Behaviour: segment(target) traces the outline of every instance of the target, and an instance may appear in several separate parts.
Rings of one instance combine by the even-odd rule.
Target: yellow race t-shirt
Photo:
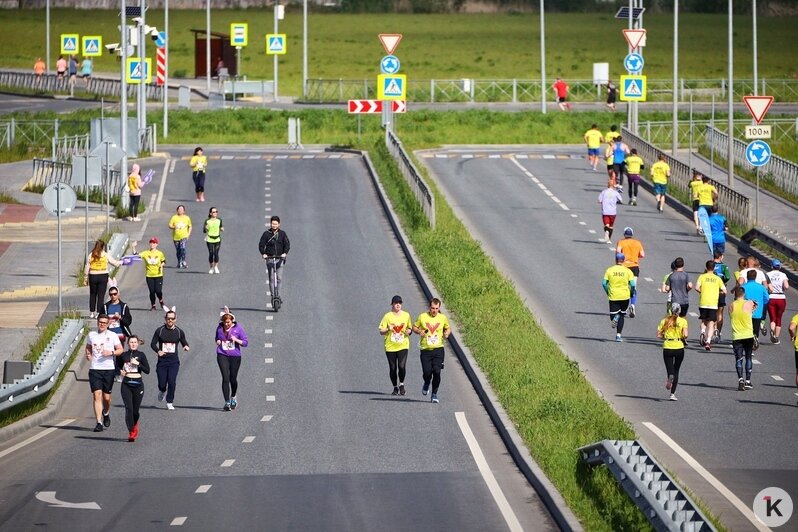
[[[139,255],[142,259],[145,265],[145,277],[163,277],[163,265],[165,262],[165,255],[160,250],[156,249],[154,250],[146,250],[140,253]]]
[[[419,315],[414,326],[426,332],[426,336],[422,335],[420,342],[420,346],[421,350],[428,350],[443,347],[444,343],[444,331],[449,329],[449,325],[448,318],[440,312],[434,317],[431,316],[426,312]]]
[[[743,307],[745,303],[745,299],[737,299],[730,305],[730,315],[732,323],[732,340],[740,340],[754,338],[754,334],[752,318],[752,314],[745,311]]]
[[[701,205],[706,205],[710,206],[714,204],[713,193],[717,193],[716,188],[710,183],[702,183],[698,188],[697,193],[700,206]]]
[[[204,172],[207,166],[207,157],[203,155],[196,155],[191,157],[190,163],[190,167],[195,171],[200,171]]]
[[[93,255],[89,255],[89,263],[90,271],[94,272],[98,272],[107,273],[108,269],[108,260],[106,252],[103,251],[100,256],[96,259]]]
[[[141,195],[140,179],[139,174],[130,174],[128,178],[129,195]]]
[[[658,161],[652,165],[651,170],[651,175],[653,183],[658,184],[667,184],[668,175],[670,172],[670,168],[668,164],[664,161]]]
[[[173,241],[179,241],[188,238],[192,226],[190,217],[184,214],[182,215],[175,214],[170,218],[169,227],[173,229]]]
[[[699,302],[699,308],[717,309],[719,297],[723,283],[720,277],[713,272],[706,272],[698,277],[696,285],[696,289],[700,291]]]
[[[642,158],[637,155],[628,155],[625,160],[628,174],[639,175],[642,167],[644,166],[644,162]]]
[[[386,352],[394,352],[409,348],[410,343],[408,335],[412,329],[411,317],[409,313],[405,311],[401,311],[397,314],[391,311],[384,315],[379,325],[379,329],[389,329],[389,332],[385,335],[385,339],[384,343]]]
[[[608,131],[604,136],[605,139],[607,143],[611,143],[613,140],[621,135],[619,132],[615,131]]]
[[[587,140],[587,148],[597,149],[600,147],[602,140],[602,135],[600,131],[596,129],[591,129],[586,132],[584,136]]]
[[[796,314],[792,319],[790,323],[795,325],[798,327],[798,314]],[[798,330],[797,332],[794,344],[795,350],[798,351]]]
[[[608,268],[605,272],[604,278],[608,283],[608,299],[611,301],[621,301],[630,299],[631,295],[630,283],[634,280],[634,274],[630,269],[622,265],[617,264]]]
[[[662,331],[667,319],[668,318],[662,319],[657,329],[663,333],[663,348],[668,349],[679,349],[684,347],[682,332],[689,326],[685,318],[677,317],[675,325]]]
[[[608,146],[605,151],[605,159],[608,166],[609,166],[613,165],[614,157],[614,151],[611,146]]]
[[[700,180],[690,180],[689,184],[691,192],[691,197],[693,201],[699,200],[698,189],[704,183]]]

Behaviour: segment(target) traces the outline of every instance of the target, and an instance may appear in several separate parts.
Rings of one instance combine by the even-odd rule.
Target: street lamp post
[[[50,42],[50,34],[51,36],[50,27],[50,0],[47,0],[46,5],[46,59],[45,57],[46,64],[46,71],[49,73],[51,69]]]
[[[163,127],[162,129],[164,138],[168,137],[168,103],[169,61],[169,0],[165,0],[164,31],[165,38],[164,41],[164,74],[163,97]]]
[[[128,108],[127,91],[128,91],[126,66],[128,53],[129,39],[129,33],[126,19],[125,6],[126,0],[121,0],[120,24],[121,32],[120,46],[121,52],[120,106],[120,141],[123,152],[122,158],[120,164],[120,171],[124,177],[127,175],[127,147],[128,149],[127,136]],[[123,207],[127,207],[129,199],[128,194],[129,190],[125,179],[125,184],[121,200]]]
[[[674,0],[674,28],[673,66],[673,94],[672,117],[672,154],[675,158],[678,147],[678,93],[677,89],[678,85],[678,0]]]
[[[758,74],[757,39],[757,0],[753,0],[752,5],[753,33],[753,94],[758,96]]]
[[[546,115],[546,93],[547,89],[546,84],[546,74],[545,51],[545,29],[544,0],[540,0],[540,42],[541,64],[541,112]]]
[[[273,66],[274,84],[273,97],[275,102],[279,101],[278,100],[278,55],[273,53]],[[274,6],[274,34],[277,35],[278,33],[278,14],[280,6],[279,1],[275,1]]]
[[[728,0],[728,98],[728,127],[727,158],[728,166],[727,187],[734,189],[734,148],[733,140],[734,136],[733,121],[733,6],[733,0]]]
[[[210,27],[211,21],[210,4],[211,0],[207,0],[206,5],[206,90],[209,95],[211,88],[211,48],[210,43],[211,35],[211,31]]]
[[[308,64],[308,21],[307,0],[303,0],[303,98],[307,100]]]

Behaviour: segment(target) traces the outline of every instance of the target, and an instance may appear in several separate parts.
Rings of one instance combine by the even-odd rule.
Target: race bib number
[[[186,224],[179,222],[175,225],[176,230],[183,230],[186,226]]]
[[[235,349],[235,342],[226,340],[224,342],[223,340],[221,346],[224,351],[231,351]]]
[[[94,357],[100,357],[104,356],[103,353],[105,346],[104,344],[92,344],[92,352]]]
[[[392,342],[397,343],[402,343],[404,340],[404,334],[400,333],[392,332],[391,337]]]
[[[125,362],[123,370],[127,373],[137,373],[138,371],[138,366],[133,364],[132,362]]]
[[[156,265],[160,262],[158,257],[148,257],[147,259],[147,263],[152,265]]]
[[[174,343],[164,343],[162,346],[162,351],[167,354],[172,354],[176,352],[176,344]]]
[[[120,322],[117,320],[110,320],[108,325],[109,329],[112,329],[120,327]]]
[[[431,346],[435,346],[440,344],[441,340],[440,336],[437,334],[432,334],[427,336],[427,344]]]

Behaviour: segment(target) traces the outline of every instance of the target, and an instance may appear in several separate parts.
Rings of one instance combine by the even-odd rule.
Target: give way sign
[[[756,123],[759,124],[767,113],[774,99],[774,96],[744,96],[743,99],[745,104]]]

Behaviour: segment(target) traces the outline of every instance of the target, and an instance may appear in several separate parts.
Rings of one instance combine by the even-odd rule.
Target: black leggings
[[[630,178],[629,180],[628,187],[629,185],[628,192],[629,198],[630,200],[636,197],[638,193],[639,183],[641,181],[634,181]]]
[[[424,384],[429,385],[431,380],[432,386],[432,393],[436,394],[441,381],[441,370],[443,369],[444,353],[444,347],[421,350],[420,358],[422,367]]]
[[[159,277],[147,277],[146,280],[149,291],[149,296],[151,305],[155,305],[156,295],[159,301],[163,300],[162,288],[163,286],[163,276]]]
[[[132,431],[134,426],[138,423],[140,417],[139,410],[144,393],[144,386],[140,378],[136,380],[140,383],[137,387],[128,385],[125,379],[120,387],[122,399],[125,407],[125,419],[128,431]]]
[[[137,217],[139,205],[141,199],[141,195],[129,195],[130,203],[130,217],[134,218]]]
[[[389,377],[394,387],[396,387],[399,381],[403,383],[406,375],[406,364],[408,353],[408,349],[404,349],[396,352],[386,352],[386,356],[389,364]],[[397,379],[397,372],[398,374],[398,382]]]
[[[675,394],[679,378],[679,370],[684,358],[684,348],[672,349],[665,348],[663,351],[663,357],[666,368],[667,375],[673,377],[670,393]]]
[[[217,361],[222,377],[222,390],[225,402],[229,402],[231,395],[235,397],[237,393],[238,382],[237,377],[241,362],[241,356],[226,356],[217,354]]]
[[[93,313],[102,309],[109,278],[109,273],[99,274],[94,274],[90,273],[88,276],[88,282],[90,291],[89,300],[89,310]]]
[[[195,185],[195,192],[197,193],[204,192],[205,180],[205,171],[194,171],[192,175],[193,180]]]
[[[209,263],[213,264],[219,262],[219,253],[221,242],[216,242],[214,243],[210,242],[206,242],[209,254]]]

